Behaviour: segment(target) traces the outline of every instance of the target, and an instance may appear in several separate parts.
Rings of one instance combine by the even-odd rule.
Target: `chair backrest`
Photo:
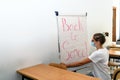
[[[112,77],[113,80],[120,80],[120,68],[119,68],[115,70]]]

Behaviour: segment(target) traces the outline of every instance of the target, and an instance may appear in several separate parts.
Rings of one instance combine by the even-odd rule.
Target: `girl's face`
[[[94,43],[94,46],[97,47],[101,45],[99,41],[96,41],[93,37],[91,42]]]

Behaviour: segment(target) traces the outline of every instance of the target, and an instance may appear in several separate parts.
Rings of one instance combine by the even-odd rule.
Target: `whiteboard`
[[[86,15],[82,16],[84,15],[60,15],[61,16],[57,16],[58,24],[58,38],[60,53],[60,58],[61,62],[66,63],[66,64],[69,63],[82,60],[84,58],[88,57],[89,47],[88,40],[87,25],[87,17]]]

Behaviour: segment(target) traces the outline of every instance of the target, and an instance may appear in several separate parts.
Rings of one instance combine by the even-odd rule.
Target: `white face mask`
[[[93,42],[91,42],[91,46],[95,47],[95,43]]]

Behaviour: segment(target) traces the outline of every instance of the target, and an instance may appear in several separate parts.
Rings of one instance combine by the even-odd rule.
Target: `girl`
[[[92,72],[93,76],[96,77],[100,78],[102,80],[111,80],[109,69],[108,64],[109,57],[109,53],[107,49],[105,48],[103,48],[103,44],[104,44],[106,40],[104,35],[101,33],[96,33],[95,35],[94,33],[91,43],[92,46],[96,47],[96,51],[95,51],[89,56],[81,61],[75,62],[69,64],[65,64],[67,68],[68,67],[75,67],[83,65],[91,62],[92,64],[93,69]]]

